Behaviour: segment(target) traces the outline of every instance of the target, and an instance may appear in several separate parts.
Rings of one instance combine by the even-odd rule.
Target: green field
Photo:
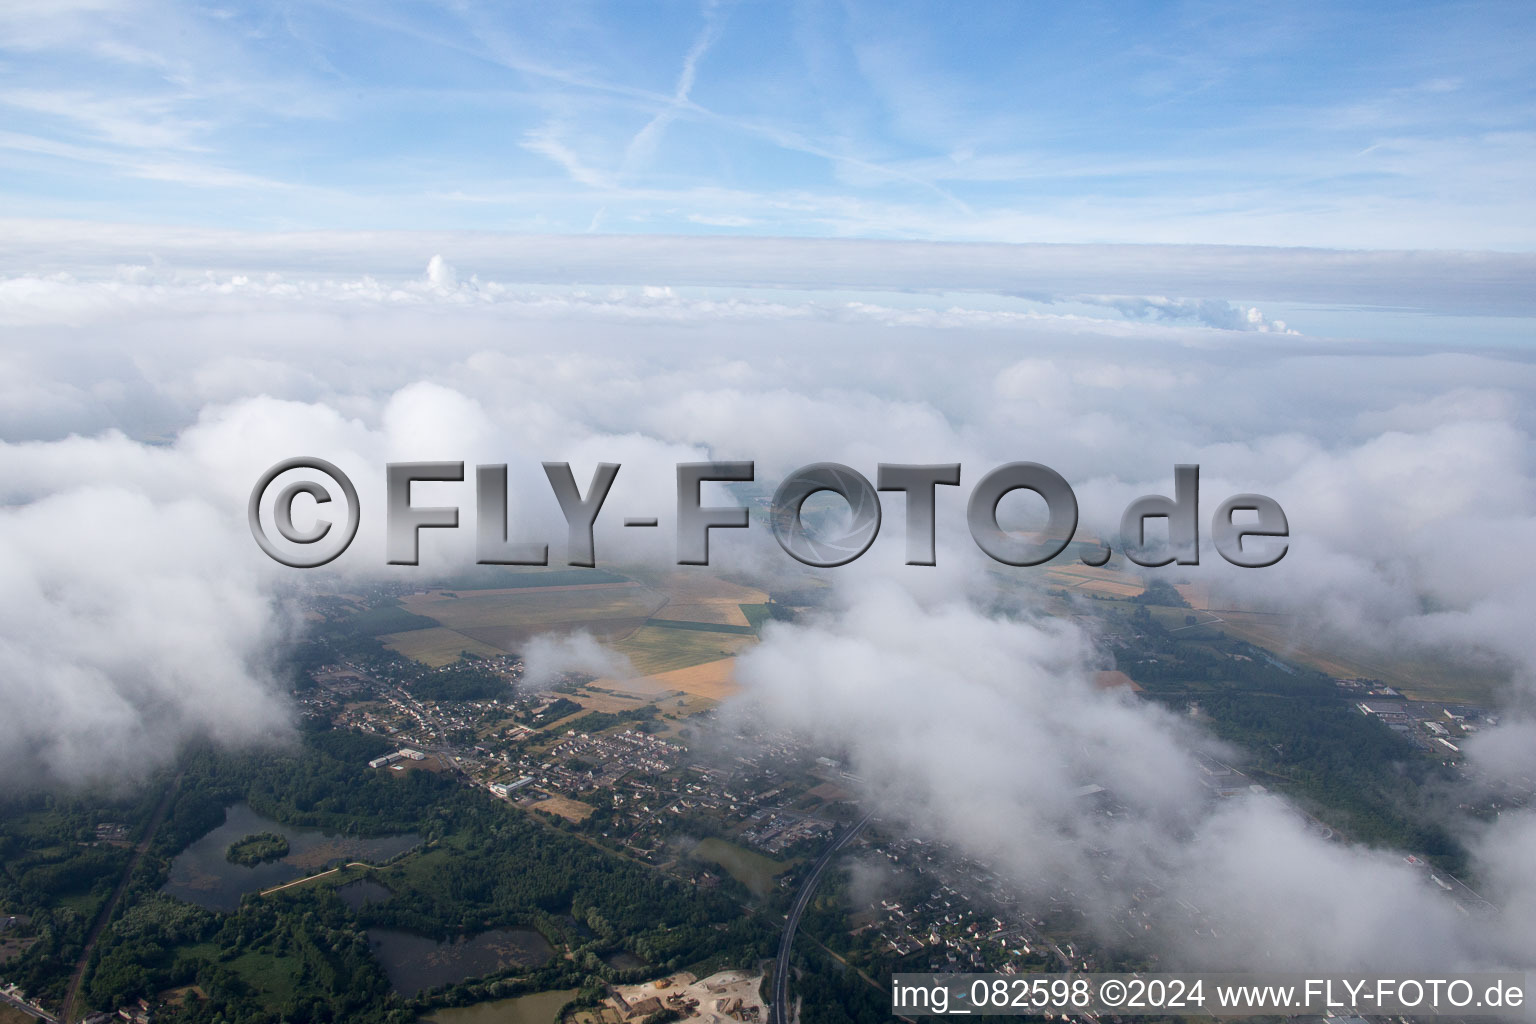
[[[738,605],[755,632],[760,631],[763,624],[772,618],[770,607],[767,603],[752,603]]]
[[[700,632],[709,632],[733,635],[755,635],[756,631],[752,626],[706,622],[675,620],[660,618],[647,619],[645,626],[652,627],[677,629]]]
[[[685,668],[733,656],[756,642],[755,637],[747,634],[671,628],[646,625],[636,630],[627,637],[609,645],[616,651],[626,656],[640,674],[648,675]]]
[[[433,619],[413,614],[397,604],[388,604],[368,609],[341,621],[335,628],[350,635],[361,636],[377,635],[432,628],[438,625]]]
[[[299,974],[302,967],[302,957],[298,955],[279,955],[268,952],[247,952],[226,962],[226,966],[235,972],[242,980],[261,993],[266,1004],[273,1007],[280,1006],[293,998],[298,989]]]
[[[431,667],[439,667],[456,661],[466,652],[484,657],[494,657],[505,653],[500,649],[442,626],[381,635],[379,639],[391,650]]]
[[[600,568],[555,568],[499,566],[495,567],[479,567],[449,578],[441,584],[443,590],[470,592],[478,591],[567,586],[627,582],[629,578]]]
[[[468,592],[435,591],[410,595],[403,602],[406,611],[502,651],[517,652],[532,636],[548,632],[563,633],[581,629],[605,640],[628,635],[665,602],[663,594],[627,581],[556,587],[550,586]]]
[[[693,857],[718,865],[756,896],[764,897],[773,891],[773,878],[788,869],[789,863],[777,861],[724,840],[711,837],[701,841],[691,852]]]
[[[1247,611],[1220,610],[1194,613],[1202,625],[1175,635],[1193,640],[1216,630],[1266,649],[1280,659],[1318,670],[1336,678],[1375,678],[1416,699],[1486,704],[1507,678],[1507,674],[1469,660],[1456,660],[1450,651],[1440,656],[1404,651],[1372,650],[1308,632],[1294,617]],[[1162,615],[1157,608],[1151,610],[1167,627],[1182,625],[1187,609],[1170,610]],[[1212,617],[1223,620],[1205,625]]]

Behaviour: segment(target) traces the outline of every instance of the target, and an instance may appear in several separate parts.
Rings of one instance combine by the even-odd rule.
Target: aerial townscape
[[[6,866],[0,896],[0,976],[11,1012],[59,1021],[570,1021],[836,1022],[887,1019],[886,980],[897,971],[1033,973],[1158,969],[1168,928],[1213,933],[1217,926],[1197,897],[1169,898],[1156,874],[1105,848],[1093,872],[1118,879],[1118,900],[1091,913],[1056,873],[994,863],[869,783],[850,748],[763,720],[731,672],[765,627],[814,617],[829,592],[810,573],[795,587],[762,590],[742,576],[588,569],[474,575],[428,587],[389,582],[303,596],[313,626],[286,655],[298,733],[275,749],[192,748],[145,789],[24,799],[0,824]],[[1060,562],[1032,584],[1043,614],[1071,616],[1094,636],[1100,669],[1089,684],[1111,699],[1159,704],[1223,741],[1197,756],[1200,789],[1212,804],[1274,790],[1313,836],[1397,848],[1459,914],[1477,917],[1495,909],[1464,880],[1465,848],[1435,813],[1434,790],[1469,770],[1457,743],[1496,722],[1469,679],[1432,686],[1400,666],[1265,645],[1279,617],[1209,606],[1200,590],[1114,564],[1097,569]],[[548,670],[519,649],[547,635],[578,636],[614,656],[622,671]],[[1058,797],[1081,820],[1110,823],[1132,812],[1108,778],[1084,778]],[[1489,789],[1476,816],[1527,805],[1536,789]],[[961,714],[934,692],[932,714]],[[1320,736],[1338,753],[1323,760],[1311,748]]]
[[[1536,1024],[1536,345],[1536,2],[701,0],[0,0],[0,1024],[875,1024],[974,1014],[1058,1024]]]

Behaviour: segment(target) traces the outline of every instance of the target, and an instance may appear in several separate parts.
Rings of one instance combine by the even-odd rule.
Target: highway
[[[859,833],[872,818],[871,813],[866,815],[839,835],[820,856],[803,882],[787,917],[778,952],[774,973],[768,1024],[789,1024],[789,999],[788,986],[790,957],[795,933],[800,919],[812,897],[821,875],[833,856]]]

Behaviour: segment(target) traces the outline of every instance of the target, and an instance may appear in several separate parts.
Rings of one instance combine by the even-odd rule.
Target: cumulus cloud
[[[238,540],[216,508],[196,500],[158,500],[140,491],[107,484],[83,484],[0,512],[0,598],[5,624],[0,649],[0,703],[5,709],[4,741],[0,743],[0,769],[12,789],[61,782],[113,787],[170,758],[189,734],[229,742],[279,738],[286,730],[290,713],[269,673],[270,648],[294,625],[275,612],[254,573],[230,562],[231,545]]]
[[[625,656],[602,645],[588,632],[579,631],[566,635],[543,634],[531,639],[522,652],[525,667],[522,684],[534,688],[545,687],[570,673],[621,680],[634,678],[637,674]]]
[[[1398,853],[1371,851],[1325,839],[1285,803],[1267,793],[1219,800],[1202,787],[1192,750],[1202,746],[1184,723],[1122,693],[1099,690],[1089,682],[1090,650],[1078,628],[1061,620],[990,615],[959,596],[924,603],[886,582],[844,593],[845,606],[809,624],[770,624],[761,646],[742,656],[739,672],[751,703],[740,711],[844,753],[880,814],[998,867],[1041,906],[1065,890],[1109,942],[1151,952],[1186,967],[1382,971],[1527,964],[1531,881],[1511,869],[1528,823],[1488,847],[1499,885],[1512,902],[1492,918],[1471,919]],[[1096,784],[1114,795],[1118,813],[1106,815],[1083,795]]]
[[[1211,299],[1171,299],[1163,297],[1092,297],[1088,301],[1110,306],[1128,317],[1149,319],[1188,320],[1224,330],[1249,330],[1264,333],[1300,333],[1288,329],[1284,321],[1268,319],[1257,307],[1243,307],[1234,303]]]

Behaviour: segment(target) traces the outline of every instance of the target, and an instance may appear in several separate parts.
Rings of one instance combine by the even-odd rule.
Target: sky
[[[1137,242],[1531,251],[1536,241],[1536,52],[1536,9],[1527,3],[921,4],[798,2],[549,4],[347,2],[179,4],[117,0],[14,0],[0,7],[0,204],[12,215],[253,229],[461,229],[546,233],[730,234],[1031,242]]]

